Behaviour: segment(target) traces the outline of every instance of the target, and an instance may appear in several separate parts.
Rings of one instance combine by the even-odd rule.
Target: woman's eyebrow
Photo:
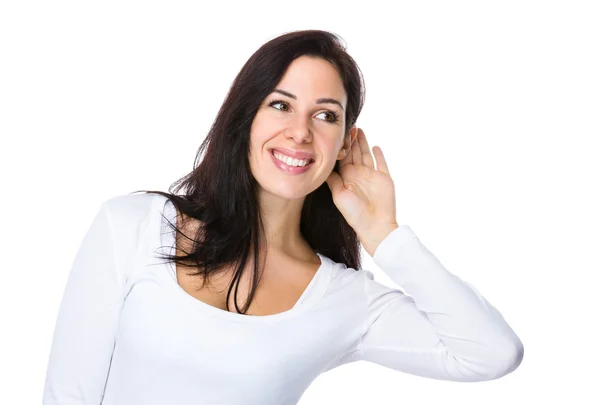
[[[316,104],[321,104],[325,103],[336,104],[344,111],[344,109],[342,105],[338,100],[331,98],[320,98],[316,100]],[[295,95],[284,90],[278,89],[274,89],[273,92],[276,92],[284,95],[293,99],[297,100],[297,98]]]

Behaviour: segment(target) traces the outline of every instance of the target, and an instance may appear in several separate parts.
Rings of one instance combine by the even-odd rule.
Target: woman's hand
[[[395,194],[394,183],[390,176],[384,156],[380,147],[376,146],[372,149],[378,166],[375,170],[374,162],[363,130],[355,127],[351,130],[358,132],[347,155],[340,163],[340,173],[332,172],[326,181],[331,191],[333,200],[336,206],[348,223],[355,231],[366,251],[372,256],[380,242],[393,230],[398,227],[396,219]]]

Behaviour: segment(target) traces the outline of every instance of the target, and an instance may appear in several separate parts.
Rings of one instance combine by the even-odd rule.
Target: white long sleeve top
[[[402,225],[390,233],[376,249],[372,261],[405,291],[378,283],[371,271],[352,269],[317,252],[322,264],[296,305],[288,311],[267,316],[251,316],[222,310],[192,297],[178,284],[174,265],[156,257],[157,252],[166,247],[174,255],[175,235],[161,216],[161,212],[174,223],[176,212],[173,204],[163,196],[150,193],[115,196],[102,203],[76,254],[61,301],[50,352],[43,394],[43,405],[158,405],[171,404],[284,405],[297,403],[305,390],[318,375],[346,363],[365,360],[402,372],[434,379],[470,382],[497,379],[515,370],[521,362],[524,350],[521,341],[502,316],[471,284],[450,273],[420,241],[408,225]]]

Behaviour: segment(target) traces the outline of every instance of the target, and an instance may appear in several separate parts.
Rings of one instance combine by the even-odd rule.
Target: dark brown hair
[[[256,195],[257,183],[251,173],[249,162],[249,146],[250,128],[260,104],[274,89],[293,60],[304,55],[323,59],[331,63],[339,73],[347,95],[344,137],[348,136],[362,109],[365,95],[364,80],[360,70],[338,35],[323,30],[305,30],[286,33],[268,41],[250,57],[236,77],[207,136],[200,146],[191,172],[171,185],[168,192],[141,190],[135,192],[160,194],[168,198],[182,214],[201,221],[194,238],[188,237],[163,215],[173,230],[193,242],[193,250],[182,255],[162,255],[162,259],[197,269],[196,273],[189,275],[200,276],[205,281],[213,274],[234,263],[237,270],[227,293],[227,311],[231,293],[236,279],[238,286],[247,260],[253,254],[253,282],[249,298],[242,311],[238,307],[236,286],[234,303],[238,313],[245,313],[254,297],[258,281],[258,267],[260,250],[252,247],[263,245],[263,222]],[[329,186],[325,183],[306,196],[301,214],[300,229],[302,235],[313,250],[350,268],[361,269],[360,243],[354,230],[348,224],[333,202]],[[339,159],[333,169],[339,173]],[[183,194],[174,194],[183,189]]]

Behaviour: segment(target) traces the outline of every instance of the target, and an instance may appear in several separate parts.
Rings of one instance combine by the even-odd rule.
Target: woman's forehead
[[[297,99],[306,99],[315,100],[321,98],[330,98],[338,100],[345,106],[346,100],[346,93],[339,73],[335,67],[329,62],[320,58],[302,56],[292,61],[276,88],[291,94],[295,95]]]

